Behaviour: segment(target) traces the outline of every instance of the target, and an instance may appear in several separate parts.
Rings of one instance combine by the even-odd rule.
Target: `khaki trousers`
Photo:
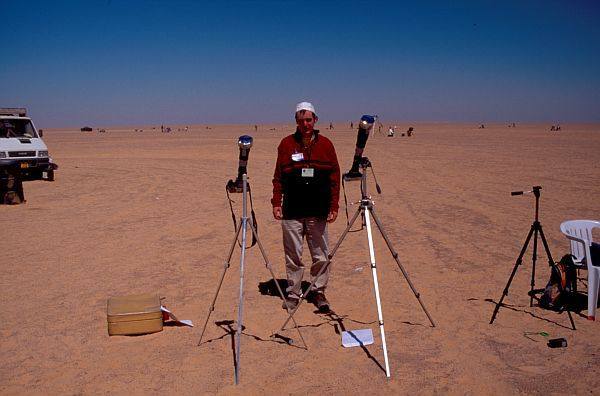
[[[286,270],[288,282],[288,286],[286,290],[290,298],[299,298],[301,291],[301,283],[303,279],[304,271],[305,267],[302,261],[303,243],[303,237],[307,242],[311,256],[312,264],[310,268],[311,282],[326,262],[329,252],[327,238],[327,223],[325,219],[313,217],[289,220],[282,220],[283,242],[284,248]],[[328,282],[330,266],[324,271],[314,283],[314,289],[318,292],[324,292]]]

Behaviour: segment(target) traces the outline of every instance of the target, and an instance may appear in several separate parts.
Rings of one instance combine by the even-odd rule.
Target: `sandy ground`
[[[383,194],[374,196],[378,216],[437,326],[432,328],[378,233],[375,246],[392,378],[385,377],[365,231],[349,234],[336,254],[328,296],[345,329],[372,328],[377,342],[365,349],[341,347],[339,323],[305,303],[295,315],[310,349],[304,350],[293,328],[281,333],[295,340],[292,346],[269,337],[286,319],[279,297],[261,294],[258,285],[270,279],[257,247],[247,251],[244,322],[241,359],[241,385],[233,385],[232,337],[216,322],[236,320],[239,283],[239,248],[235,253],[205,336],[206,344],[196,346],[234,232],[223,185],[237,173],[237,136],[248,133],[256,139],[250,155],[249,171],[261,239],[278,278],[284,278],[280,225],[272,218],[269,200],[277,143],[293,126],[262,126],[257,133],[252,126],[193,126],[189,132],[162,134],[145,126],[144,132],[107,127],[107,134],[47,129],[45,139],[59,167],[55,182],[26,182],[26,205],[0,206],[1,296],[4,312],[0,327],[3,356],[0,362],[0,393],[5,394],[147,394],[171,393],[364,394],[432,393],[471,394],[588,394],[600,390],[600,323],[585,320],[585,310],[573,314],[577,329],[571,331],[567,315],[529,306],[530,250],[519,270],[495,323],[490,325],[490,317],[533,220],[534,196],[511,197],[508,192],[542,184],[541,220],[555,260],[569,251],[558,225],[566,219],[600,218],[600,125],[563,125],[560,133],[549,133],[547,125],[489,125],[481,131],[475,125],[416,124],[413,138],[372,136],[364,153],[372,160]],[[195,321],[196,328],[167,327],[160,333],[135,337],[108,337],[106,325],[106,301],[109,296],[158,291],[177,316]],[[343,171],[350,167],[357,132],[339,127],[325,132],[335,143]],[[524,337],[525,332],[543,332],[568,339],[568,348],[548,349],[543,336]],[[544,288],[550,273],[543,255],[537,265],[536,287]],[[342,197],[340,217],[330,228],[330,241],[333,245],[345,227]],[[358,200],[357,183],[347,186],[349,201]],[[410,125],[398,123],[401,132]],[[578,286],[586,291],[585,279]]]

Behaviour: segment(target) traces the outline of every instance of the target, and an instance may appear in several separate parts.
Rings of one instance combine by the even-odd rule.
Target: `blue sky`
[[[0,72],[0,106],[26,106],[39,127],[173,123],[258,123],[291,122],[295,102],[312,100],[322,121],[354,120],[364,113],[379,114],[382,119],[403,121],[532,122],[600,122],[600,1],[536,1],[394,2],[376,1],[364,2],[210,1],[0,1],[3,18],[0,35],[4,44]]]

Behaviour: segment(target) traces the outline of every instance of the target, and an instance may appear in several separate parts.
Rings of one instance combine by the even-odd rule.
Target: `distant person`
[[[9,121],[4,121],[0,126],[0,137],[5,138],[10,138],[17,137],[17,135],[14,129],[14,124]]]
[[[330,121],[329,128],[330,130],[334,129],[333,125]]]
[[[255,132],[257,132],[258,126],[255,124],[254,126]]]
[[[408,137],[412,136],[414,129],[413,127],[409,127],[409,129],[407,131],[407,135]]]
[[[350,123],[350,128],[353,129],[353,122]]]
[[[316,279],[314,278],[327,262],[329,253],[327,233],[327,223],[336,221],[339,204],[340,170],[334,146],[328,138],[320,134],[314,127],[318,119],[313,105],[307,101],[296,104],[295,120],[297,125],[296,132],[282,139],[278,147],[278,154],[273,179],[273,196],[271,200],[274,219],[281,220],[286,269],[288,284],[287,291],[288,295],[283,303],[283,308],[294,309],[299,302],[302,281],[305,267],[302,260],[303,239],[306,239],[310,253],[310,276],[315,280],[314,287],[313,302],[321,312],[329,312],[329,303],[324,293],[328,283],[330,266]]]
[[[392,127],[390,125],[387,136],[389,137],[393,137],[394,135],[394,131]]]

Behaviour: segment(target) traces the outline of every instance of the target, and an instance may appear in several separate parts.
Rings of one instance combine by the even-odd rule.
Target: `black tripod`
[[[540,236],[547,256],[549,265],[553,271],[559,272],[553,259],[539,219],[539,202],[541,186],[533,186],[531,191],[517,191],[511,192],[511,196],[533,193],[535,197],[535,218],[511,273],[502,295],[495,307],[495,308],[489,324],[493,323],[505,297],[508,295],[509,288],[518,268],[522,263],[522,259],[528,247],[530,241],[533,235],[532,272],[530,286],[530,307],[533,307],[533,301],[535,281],[535,273],[537,257],[538,239],[538,235]],[[576,329],[570,310],[566,309],[572,326],[574,330]],[[561,293],[564,291],[560,281],[558,286]]]

